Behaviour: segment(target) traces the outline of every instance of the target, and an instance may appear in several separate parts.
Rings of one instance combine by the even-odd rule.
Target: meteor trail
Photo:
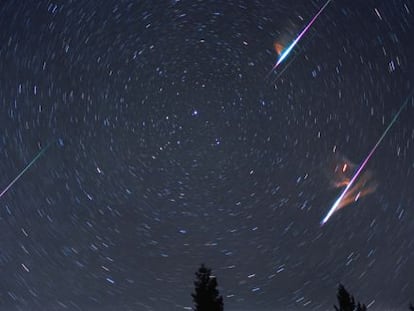
[[[311,20],[307,25],[300,33],[294,41],[289,45],[287,49],[283,51],[278,60],[269,73],[270,74],[281,64],[290,53],[296,45],[304,35],[309,29],[319,16],[324,10],[332,0],[328,0]]]
[[[363,162],[362,162],[354,175],[340,195],[332,206],[327,214],[320,223],[321,226],[325,224],[336,211],[342,200],[345,196],[348,191],[352,186],[376,150],[382,141],[393,125],[397,120],[402,111],[407,105],[409,101],[414,95],[414,89],[408,96],[392,120],[370,152]]]
[[[50,146],[50,144],[49,144],[39,152],[33,159],[30,163],[26,165],[26,166],[10,183],[0,194],[0,198],[13,186],[15,182],[17,182],[33,164],[45,153]]]

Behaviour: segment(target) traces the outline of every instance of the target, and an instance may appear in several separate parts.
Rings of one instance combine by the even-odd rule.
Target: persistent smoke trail
[[[26,165],[26,166],[10,183],[0,194],[0,198],[19,180],[25,173],[47,150],[50,146],[50,144],[47,145],[47,146],[40,151],[39,152],[33,159],[30,163]]]
[[[414,95],[414,89],[408,96],[392,120],[370,152],[363,162],[362,162],[354,175],[340,195],[332,206],[327,215],[323,218],[321,222],[320,221],[321,226],[325,224],[335,212],[348,191],[353,185],[356,180],[372,156],[382,141],[396,121],[403,110],[407,105],[409,101]]]
[[[307,25],[300,33],[297,37],[280,56],[277,62],[273,67],[269,73],[269,74],[273,72],[285,59],[290,53],[296,45],[301,39],[309,29],[312,25],[325,9],[332,0],[328,0],[311,20]]]

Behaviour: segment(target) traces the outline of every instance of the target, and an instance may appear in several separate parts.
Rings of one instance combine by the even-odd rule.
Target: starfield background
[[[409,301],[414,299],[414,104],[409,94],[414,89],[414,0],[331,0],[279,66],[272,71],[278,60],[326,2],[302,0],[156,1],[151,0],[59,1],[1,0],[0,5],[0,253],[0,310],[183,310],[191,308],[194,273],[201,263],[206,263],[217,277],[225,311],[332,310],[339,281],[343,283],[372,310],[407,310]],[[384,133],[383,137],[340,207],[323,226],[319,224]]]

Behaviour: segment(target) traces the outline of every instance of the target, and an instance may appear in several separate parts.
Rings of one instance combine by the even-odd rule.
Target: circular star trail
[[[220,1],[43,1],[4,0],[0,5],[0,192],[16,179],[0,198],[0,310],[191,310],[194,273],[202,262],[213,269],[227,311],[332,310],[338,283],[343,282],[355,296],[373,309],[406,310],[409,301],[414,299],[413,269],[414,241],[413,209],[414,161],[414,101],[409,102],[367,165],[374,188],[335,214],[323,228],[318,223],[341,192],[331,184],[347,178],[333,169],[342,163],[361,163],[393,118],[414,86],[413,0],[349,2],[338,0],[330,2],[280,65],[268,75],[279,59],[273,47],[289,46],[327,1],[242,0]]]

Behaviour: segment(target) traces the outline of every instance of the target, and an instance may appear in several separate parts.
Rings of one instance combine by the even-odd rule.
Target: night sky
[[[194,273],[202,262],[214,270],[227,311],[332,310],[339,281],[372,310],[406,310],[410,300],[414,301],[414,102],[408,98],[407,104],[362,171],[349,205],[336,212],[323,227],[320,223],[340,193],[346,183],[377,142],[414,87],[414,0],[332,0],[284,61],[271,75],[267,75],[278,59],[274,44],[287,47],[326,2],[317,0],[215,0],[119,0],[89,1],[1,0],[0,9],[0,191],[4,190],[34,158],[34,162],[0,198],[0,310],[191,310]]]

